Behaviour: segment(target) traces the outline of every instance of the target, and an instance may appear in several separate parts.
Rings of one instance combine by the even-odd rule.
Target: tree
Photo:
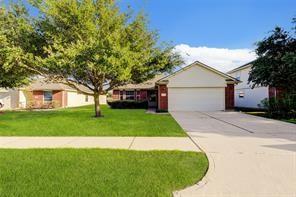
[[[277,87],[284,89],[287,93],[296,92],[296,41],[295,34],[290,33],[286,31],[279,27],[277,27],[273,30],[271,35],[261,41],[257,43],[257,47],[256,51],[258,58],[254,61],[249,77],[249,82],[252,82],[254,87],[257,85]],[[293,19],[295,24],[295,19]]]
[[[33,39],[28,39],[33,31],[29,22],[28,14],[23,6],[14,5],[9,9],[0,8],[0,87],[8,88],[12,88],[20,86],[29,82],[28,78],[31,73],[31,71],[25,67],[31,61],[32,55],[30,55],[29,51],[24,52],[23,48],[24,49],[31,48],[29,41]]]
[[[95,101],[95,117],[100,117],[101,113],[99,99],[99,95],[118,86],[128,83],[139,83],[152,78],[158,73],[170,71],[177,65],[182,63],[179,55],[172,52],[172,47],[166,44],[159,44],[157,32],[149,30],[146,18],[142,13],[135,15],[130,10],[122,13],[114,0],[31,0],[30,2],[39,12],[39,16],[31,19],[30,23],[33,30],[33,34],[28,28],[25,35],[31,35],[28,42],[32,45],[28,47],[21,45],[17,45],[22,51],[25,57],[32,56],[33,61],[29,63],[25,62],[26,69],[46,77],[50,81],[63,83],[72,87],[82,93],[93,96]],[[87,87],[91,92],[82,90],[81,85]],[[13,64],[17,63],[17,60],[13,60]],[[18,36],[13,36],[14,40]],[[22,55],[17,55],[18,59]]]
[[[24,6],[13,5],[11,10],[2,12],[1,19],[0,43],[1,47],[0,71],[3,71],[0,84],[5,87],[13,87],[27,82],[29,76],[42,75],[49,81],[63,83],[72,87],[82,93],[93,96],[95,100],[95,116],[100,118],[101,114],[99,99],[99,95],[118,86],[128,83],[139,83],[152,78],[158,73],[170,71],[177,65],[182,63],[179,55],[172,52],[172,47],[166,44],[159,44],[157,32],[149,30],[146,18],[142,13],[135,15],[130,10],[122,13],[114,0],[30,0],[31,5],[38,10],[39,16],[29,16]],[[91,91],[84,91],[81,85],[86,87]]]

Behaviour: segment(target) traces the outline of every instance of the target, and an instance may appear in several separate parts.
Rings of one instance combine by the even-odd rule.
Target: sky
[[[136,12],[144,11],[149,20],[149,25],[150,29],[157,30],[160,36],[160,41],[170,42],[175,47],[175,51],[180,53],[187,64],[197,60],[224,72],[253,60],[257,57],[254,52],[256,42],[262,40],[276,26],[281,26],[290,31],[292,18],[296,16],[296,0],[118,0],[120,6],[124,11],[129,4]],[[0,0],[0,2],[8,2],[8,0]],[[31,13],[36,14],[32,8]]]

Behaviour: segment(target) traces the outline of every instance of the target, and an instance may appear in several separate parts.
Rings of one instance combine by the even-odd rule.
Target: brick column
[[[161,110],[167,111],[168,109],[168,92],[167,85],[160,84],[162,85],[158,85],[158,109]]]
[[[226,111],[228,109],[233,109],[234,107],[234,98],[235,100],[234,93],[234,84],[227,84],[227,87],[225,87],[225,107]]]

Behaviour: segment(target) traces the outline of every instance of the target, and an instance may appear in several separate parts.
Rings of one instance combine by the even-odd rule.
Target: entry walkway
[[[194,143],[187,137],[0,137],[0,148],[14,148],[18,149],[35,148],[104,148],[119,149],[142,150],[169,150],[192,151],[198,152],[200,151]]]

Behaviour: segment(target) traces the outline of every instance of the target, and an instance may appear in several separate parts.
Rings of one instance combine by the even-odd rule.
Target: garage
[[[239,81],[228,75],[202,63],[198,61],[158,81],[158,110],[179,111],[219,111],[234,108],[234,84],[238,83]]]
[[[168,107],[169,111],[211,111],[224,110],[225,108],[225,100],[224,102],[225,89],[223,88],[168,88],[168,99],[169,97]]]

